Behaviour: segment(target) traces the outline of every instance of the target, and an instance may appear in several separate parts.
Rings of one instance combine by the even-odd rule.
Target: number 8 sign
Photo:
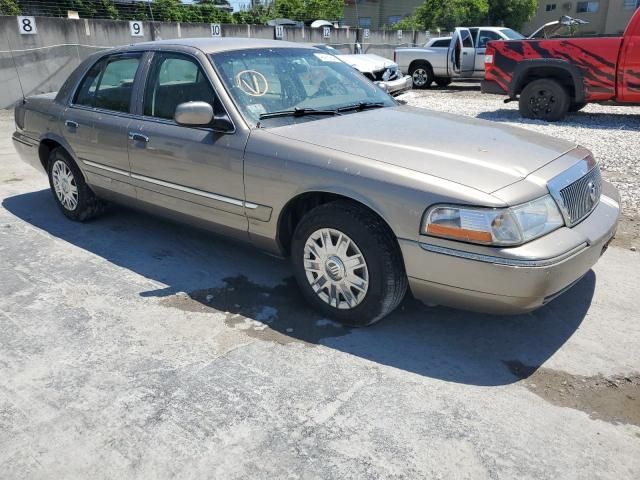
[[[19,30],[20,34],[37,34],[37,30],[35,17],[31,16],[18,16],[17,18]]]
[[[131,36],[144,36],[143,23],[140,21],[130,21],[129,24],[130,24],[130,28]]]

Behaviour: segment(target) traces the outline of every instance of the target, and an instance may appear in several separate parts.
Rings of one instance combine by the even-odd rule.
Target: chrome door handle
[[[141,142],[148,143],[149,139],[150,138],[142,134],[133,132],[129,132],[128,137],[129,135],[129,139],[133,141],[137,141]]]
[[[78,127],[79,126],[77,122],[71,120],[67,120],[64,122],[67,129],[72,130],[76,130]]]

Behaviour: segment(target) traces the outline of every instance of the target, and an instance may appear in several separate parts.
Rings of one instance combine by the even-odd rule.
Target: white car
[[[395,96],[405,92],[412,88],[412,78],[408,75],[403,75],[399,68],[398,64],[388,59],[378,55],[372,54],[343,54],[340,50],[325,44],[313,44],[314,47],[325,51],[337,57],[342,61],[350,65],[390,94]]]

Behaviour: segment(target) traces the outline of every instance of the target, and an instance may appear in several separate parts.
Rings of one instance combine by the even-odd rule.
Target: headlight
[[[502,209],[495,209],[445,205],[432,207],[426,215],[421,231],[423,234],[479,244],[506,246],[521,244],[546,234],[564,225],[564,221],[556,204],[549,194],[533,201],[514,207]]]

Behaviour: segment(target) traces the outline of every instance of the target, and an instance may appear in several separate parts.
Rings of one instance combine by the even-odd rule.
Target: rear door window
[[[91,68],[82,81],[74,99],[74,104],[120,112],[129,113],[133,85],[140,62],[141,55],[117,55],[108,57],[98,62]]]

